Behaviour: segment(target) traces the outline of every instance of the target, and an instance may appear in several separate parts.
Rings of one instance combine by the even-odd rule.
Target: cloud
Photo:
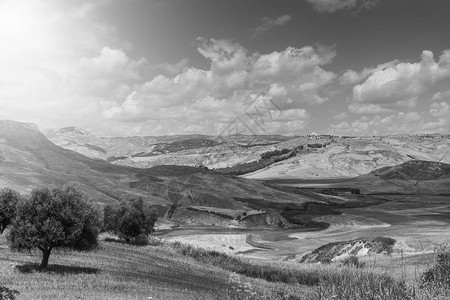
[[[115,49],[107,47],[103,47],[97,56],[93,57],[82,57],[76,66],[76,71],[80,77],[87,79],[94,77],[98,77],[104,79],[124,80],[131,79],[137,80],[141,78],[142,67],[148,65],[148,61],[144,58],[137,60],[132,59],[121,49]]]
[[[358,114],[374,114],[387,113],[391,113],[395,111],[392,109],[384,108],[379,105],[371,104],[367,104],[351,103],[348,108],[351,113]]]
[[[265,32],[275,27],[282,26],[289,22],[292,18],[290,15],[284,15],[276,18],[264,17],[262,20],[262,24],[257,27],[254,31],[251,38],[255,38],[261,35]]]
[[[448,90],[444,92],[436,92],[432,97],[430,100],[431,101],[448,100],[450,100],[450,90]]]
[[[360,72],[359,73],[353,70],[348,70],[343,73],[339,78],[340,84],[345,85],[354,85],[359,83],[364,80],[365,80],[374,73],[381,70],[385,69],[389,67],[393,67],[399,63],[398,59],[393,61],[381,64],[374,68],[365,68]]]
[[[346,120],[336,124],[331,124],[329,132],[332,134],[343,135],[386,135],[407,134],[430,133],[448,133],[448,129],[450,125],[450,110],[448,104],[444,102],[442,103],[433,103],[430,108],[428,117],[426,113],[413,112],[401,112],[395,113],[385,116],[378,115],[370,116],[363,116],[351,122]]]
[[[316,10],[320,12],[324,12],[331,13],[343,9],[370,9],[377,5],[380,0],[307,0],[313,7]]]
[[[441,101],[443,102],[437,103],[438,102],[431,103],[429,110],[429,114],[433,117],[431,121],[427,122],[424,126],[423,129],[429,132],[448,133],[448,128],[450,128],[450,106],[448,102]]]
[[[154,66],[150,66],[151,71],[157,73],[154,75],[160,74],[170,76],[174,76],[179,73],[182,72],[185,67],[187,67],[189,60],[190,59],[184,58],[178,62],[174,64],[166,63],[161,63]]]
[[[192,133],[196,132],[217,134],[232,127],[239,130],[248,129],[243,133],[298,134],[311,122],[310,109],[331,99],[331,87],[336,83],[337,75],[326,68],[336,56],[335,48],[322,46],[291,47],[267,53],[253,53],[235,41],[220,39],[197,39],[194,44],[198,51],[210,64],[205,68],[194,68],[185,58],[173,64],[152,63],[145,58],[133,56],[133,45],[119,37],[117,30],[109,24],[101,21],[98,11],[118,0],[104,0],[91,4],[87,1],[68,2],[53,0],[32,0],[14,1],[6,0],[0,3],[0,36],[2,43],[0,54],[0,118],[39,123],[41,129],[74,125],[88,129],[99,135],[147,135]],[[17,16],[27,15],[34,22],[22,24],[26,36],[11,34],[17,26]],[[286,16],[273,21],[276,27],[288,21]]]
[[[448,103],[444,102],[439,102],[441,103],[432,103],[430,107],[430,114],[435,117],[439,117],[450,116],[450,109]]]
[[[395,61],[384,64],[372,69],[366,69],[359,73],[350,70],[344,73],[340,79],[341,83],[354,84],[352,102],[348,108],[355,113],[365,113],[370,110],[375,113],[384,112],[407,108],[414,108],[419,98],[438,83],[450,77],[450,50],[445,50],[437,60],[434,59],[434,54],[430,51],[423,51],[419,62],[403,62]]]
[[[347,113],[345,112],[343,112],[339,114],[332,117],[333,120],[338,121],[342,121],[348,118],[349,117]]]
[[[247,133],[296,133],[307,125],[310,118],[305,106],[323,103],[329,99],[327,89],[337,77],[333,72],[326,71],[322,67],[330,63],[336,54],[333,48],[323,46],[298,48],[289,47],[282,51],[276,51],[267,54],[251,53],[239,44],[229,40],[203,39],[198,37],[196,44],[199,53],[210,61],[210,69],[200,69],[187,66],[174,76],[159,75],[141,84],[136,85],[124,102],[113,105],[102,114],[105,118],[112,121],[149,122],[160,119],[173,120],[166,132],[188,132],[192,130],[216,134],[236,120],[240,123],[240,127],[256,131]]]
[[[271,86],[269,91],[274,98],[282,102],[286,105],[297,102],[304,103],[314,103],[319,104],[329,100],[326,90],[333,82],[337,76],[332,72],[324,70],[321,66],[328,64],[332,61],[336,54],[333,48],[323,47],[314,48],[309,46],[298,49],[298,48],[289,47],[285,50],[280,52],[275,51],[269,54],[259,56],[254,63],[250,76],[254,85]]]
[[[411,112],[407,113],[401,112],[400,113],[392,114],[388,116],[384,117],[377,115],[370,118],[366,116],[364,116],[351,123],[344,121],[340,123],[331,125],[331,132],[338,135],[391,135],[405,133],[410,133],[415,134],[421,132],[425,124],[424,118],[418,112]]]
[[[0,3],[0,38],[2,42],[2,50],[0,56],[0,118],[39,123],[41,128],[72,125],[98,128],[104,126],[99,119],[100,112],[115,102],[125,98],[132,90],[132,86],[139,80],[143,69],[147,63],[144,59],[134,60],[126,54],[129,44],[118,38],[114,27],[99,20],[96,13],[104,5],[108,5],[109,0],[96,1],[94,5],[84,1],[71,2],[32,0],[11,1],[7,0]]]

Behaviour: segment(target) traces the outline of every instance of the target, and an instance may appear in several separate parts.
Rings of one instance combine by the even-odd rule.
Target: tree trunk
[[[51,250],[52,249],[45,249],[41,251],[43,252],[43,254],[42,263],[41,261],[41,266],[39,266],[43,269],[46,269],[48,265],[49,258]]]

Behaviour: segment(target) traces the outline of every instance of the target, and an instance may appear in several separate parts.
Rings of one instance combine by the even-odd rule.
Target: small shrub
[[[328,277],[327,280],[322,281],[313,294],[306,299],[311,300],[323,300],[327,299],[340,300],[408,300],[418,299],[415,291],[413,287],[409,286],[403,281],[398,281],[386,274],[377,274],[366,271],[356,271],[348,269]]]
[[[0,234],[2,234],[6,228],[8,226],[11,224],[16,213],[16,205],[22,198],[19,193],[9,188],[4,188],[0,190]]]
[[[148,242],[147,245],[152,246],[159,246],[163,244],[163,240],[162,242],[161,238],[153,236],[149,236],[148,238]]]
[[[364,263],[359,261],[358,257],[355,255],[350,255],[343,260],[342,259],[341,266],[350,267],[360,268],[364,267],[365,264]]]
[[[130,239],[130,242],[129,242],[131,245],[144,246],[148,245],[148,240],[149,242],[148,236],[144,234],[141,234],[137,236]]]
[[[147,235],[153,232],[155,221],[156,223],[158,217],[157,212],[147,205],[145,205],[142,198],[138,198],[130,201],[122,201],[117,205],[114,206],[110,205],[105,206],[104,211],[104,231],[108,231],[116,234],[130,244],[139,245],[147,245],[148,241]]]
[[[257,265],[223,253],[202,249],[176,242],[171,244],[174,249],[183,255],[191,257],[199,262],[220,267],[226,270],[253,278],[263,279],[267,281],[274,282],[295,283],[312,286],[318,284],[320,280],[318,272],[302,270],[288,269],[266,265]]]
[[[16,296],[20,294],[17,290],[10,289],[6,287],[2,286],[0,286],[0,300],[12,300],[16,299]]]
[[[437,258],[436,264],[432,267],[423,273],[421,279],[421,287],[437,287],[450,288],[450,252],[448,251],[438,253]]]
[[[261,295],[258,295],[254,288],[250,283],[246,282],[242,282],[240,277],[239,275],[235,273],[231,273],[229,276],[228,280],[229,290],[229,296],[233,297],[231,299],[246,300],[257,300],[261,299]]]

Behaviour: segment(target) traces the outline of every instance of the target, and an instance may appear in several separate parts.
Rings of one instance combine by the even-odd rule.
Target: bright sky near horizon
[[[34,122],[42,129],[75,126],[86,129],[97,135],[115,136],[183,134],[221,134],[225,133],[303,135],[311,132],[344,135],[380,135],[406,133],[450,133],[450,0],[145,0],[0,0],[0,119]]]

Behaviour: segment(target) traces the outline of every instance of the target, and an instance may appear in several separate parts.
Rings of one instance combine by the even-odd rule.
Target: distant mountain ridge
[[[153,136],[107,137],[97,137],[85,130],[74,127],[67,127],[56,130],[48,130],[44,132],[48,139],[57,145],[80,153],[86,156],[105,160],[117,164],[143,168],[147,168],[157,165],[165,165],[169,164],[195,166],[200,165],[211,167],[225,167],[231,164],[246,162],[249,158],[255,160],[259,158],[258,153],[264,149],[260,146],[272,145],[292,139],[289,137],[269,135],[253,136],[240,135],[220,136],[201,135],[197,134],[187,135]],[[262,150],[254,154],[247,148],[257,148]]]
[[[437,162],[415,160],[413,161],[409,161],[397,166],[390,166],[375,170],[370,173],[383,179],[412,180],[434,180],[450,178],[450,164],[448,164]]]
[[[63,135],[76,136],[82,136],[92,138],[94,138],[94,135],[91,133],[83,129],[78,128],[73,126],[68,126],[70,127],[65,127],[57,130],[55,131],[49,130],[46,132],[43,133],[48,134]]]
[[[103,160],[91,158],[53,144],[35,126],[18,122],[0,121],[0,188],[9,187],[25,194],[41,184],[72,184],[77,186],[95,202],[104,203],[113,203],[123,199],[141,197],[148,203],[158,209],[161,216],[183,223],[209,225],[213,224],[241,225],[238,220],[220,218],[206,213],[189,211],[190,206],[200,206],[220,209],[236,209],[243,213],[253,211],[255,205],[262,208],[268,203],[278,206],[293,206],[315,200],[308,197],[287,193],[265,186],[262,182],[235,177],[222,175],[212,170],[186,166],[157,166],[147,169],[111,164]],[[248,223],[264,226],[277,226],[288,223],[277,210],[246,218],[242,226]]]
[[[273,164],[255,172],[243,176],[257,179],[287,177],[292,178],[353,177],[369,173],[379,168],[400,164],[412,160],[423,160],[450,163],[450,135],[403,135],[380,137],[338,137],[330,135],[316,135],[293,137],[271,135],[251,136],[242,135],[220,136],[196,135],[184,135],[153,137],[97,137],[81,129],[73,127],[67,127],[59,130],[45,131],[46,136],[57,145],[80,153],[89,157],[105,160],[114,164],[145,168],[160,165],[170,165],[205,166],[212,169],[229,167],[261,160],[261,155],[269,151],[285,149],[292,150],[303,146],[305,150],[293,157]]]

